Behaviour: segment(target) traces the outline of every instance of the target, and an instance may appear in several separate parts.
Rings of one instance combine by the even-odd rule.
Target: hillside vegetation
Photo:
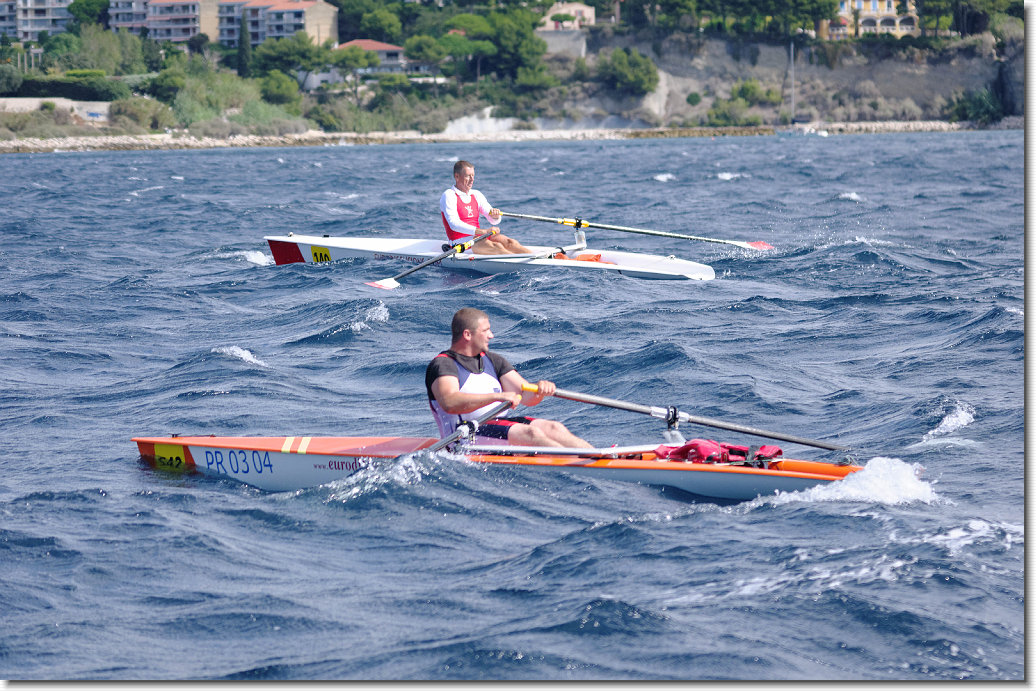
[[[202,33],[183,48],[107,29],[84,16],[71,32],[41,37],[42,59],[26,71],[25,48],[0,36],[0,96],[63,97],[78,100],[111,102],[107,126],[88,125],[47,101],[37,113],[0,113],[0,138],[59,136],[63,134],[126,134],[178,130],[201,136],[225,137],[238,134],[290,134],[317,128],[328,132],[441,131],[450,120],[492,106],[494,116],[518,118],[518,127],[536,128],[535,119],[581,125],[617,115],[635,125],[689,127],[780,125],[793,121],[966,120],[988,123],[1022,112],[1024,88],[1024,31],[1020,18],[1002,12],[989,14],[981,32],[952,37],[889,38],[869,35],[853,40],[819,41],[804,31],[830,3],[825,0],[809,11],[720,19],[686,11],[688,5],[658,5],[683,14],[631,15],[620,24],[590,27],[586,59],[546,54],[546,43],[534,33],[542,11],[519,6],[488,11],[450,5],[444,8],[356,5],[357,25],[381,40],[405,40],[407,59],[441,76],[377,74],[377,55],[355,48],[336,50],[329,44],[316,45],[304,34],[236,50],[214,45]],[[307,76],[335,69],[347,79],[303,92]],[[795,54],[793,83],[790,55]]]

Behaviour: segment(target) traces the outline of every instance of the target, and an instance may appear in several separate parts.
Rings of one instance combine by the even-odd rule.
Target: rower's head
[[[454,166],[454,176],[457,189],[466,194],[472,189],[474,180],[474,165],[467,161],[459,160]]]
[[[490,341],[494,336],[491,331],[489,318],[486,312],[471,307],[458,310],[453,317],[451,329],[454,348],[461,347],[471,355],[488,351]]]

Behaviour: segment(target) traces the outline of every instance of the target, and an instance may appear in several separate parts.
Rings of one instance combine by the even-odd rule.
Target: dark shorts
[[[481,437],[504,440],[508,440],[508,433],[511,426],[515,424],[528,424],[536,419],[523,416],[516,416],[505,418],[496,418],[484,423],[479,426],[476,434]]]

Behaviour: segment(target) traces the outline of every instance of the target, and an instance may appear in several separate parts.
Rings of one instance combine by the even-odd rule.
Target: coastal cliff
[[[655,91],[640,98],[619,95],[593,84],[574,85],[547,104],[548,122],[592,120],[619,117],[633,124],[692,126],[702,124],[717,98],[729,98],[736,83],[755,79],[763,89],[777,89],[782,97],[779,105],[753,105],[748,113],[760,115],[763,124],[778,125],[791,119],[790,106],[794,89],[795,120],[820,122],[944,120],[946,106],[965,93],[992,89],[1002,101],[1005,116],[1024,114],[1024,39],[1020,36],[998,40],[988,33],[952,42],[942,49],[923,48],[892,41],[856,42],[832,42],[796,49],[793,75],[790,46],[742,40],[709,39],[681,33],[659,41],[643,40],[629,34],[613,33],[606,27],[587,32],[585,58],[591,68],[602,55],[617,48],[631,48],[651,57],[658,67],[659,83]],[[551,59],[563,63],[574,58],[556,54]],[[687,101],[692,93],[701,98],[694,106]]]

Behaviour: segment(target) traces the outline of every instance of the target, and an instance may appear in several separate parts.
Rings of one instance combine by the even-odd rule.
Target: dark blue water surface
[[[5,155],[0,176],[0,678],[541,679],[1023,679],[1023,523],[1023,132],[586,142]],[[669,490],[516,468],[480,468],[444,454],[390,460],[325,487],[270,494],[228,480],[164,474],[139,461],[134,435],[434,435],[422,384],[426,362],[449,342],[449,317],[467,304],[489,312],[499,349],[530,379],[551,378],[558,386],[853,446],[864,471],[838,485],[722,505]],[[262,236],[292,232],[440,238],[437,202],[458,156],[476,162],[477,186],[503,209],[773,244],[775,252],[591,229],[591,244],[706,261],[718,272],[713,282],[656,282],[579,273],[517,273],[488,277],[424,269],[390,292],[364,285],[407,267],[380,261],[275,267]],[[561,420],[597,445],[641,443],[660,437],[659,420],[553,399],[534,412]],[[561,226],[508,220],[504,231],[533,244],[567,243],[572,235]],[[783,443],[789,456],[833,460],[836,453]],[[757,443],[716,429],[688,428],[688,435]]]

